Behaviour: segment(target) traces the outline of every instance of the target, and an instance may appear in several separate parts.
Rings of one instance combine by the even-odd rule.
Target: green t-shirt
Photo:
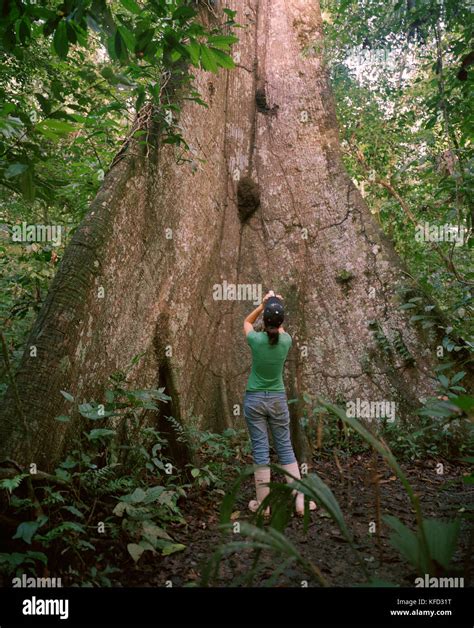
[[[270,345],[268,336],[266,332],[260,332],[252,331],[247,334],[247,340],[252,352],[252,368],[248,381],[246,391],[276,391],[280,392],[285,391],[283,379],[283,368],[289,350],[292,344],[292,337],[286,332],[280,333],[278,343],[274,345]]]

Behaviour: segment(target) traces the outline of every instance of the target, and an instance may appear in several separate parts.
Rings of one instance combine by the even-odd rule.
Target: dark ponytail
[[[279,335],[280,335],[277,327],[268,327],[264,329],[269,338],[269,344],[272,345],[276,345],[279,341]]]

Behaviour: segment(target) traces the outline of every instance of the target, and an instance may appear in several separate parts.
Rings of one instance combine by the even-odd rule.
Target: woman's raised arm
[[[274,291],[269,291],[263,298],[261,304],[256,308],[245,318],[244,323],[244,334],[247,335],[251,331],[253,331],[253,325],[256,320],[263,310],[266,302],[270,297],[275,296]],[[280,299],[283,298],[279,295],[275,295]]]

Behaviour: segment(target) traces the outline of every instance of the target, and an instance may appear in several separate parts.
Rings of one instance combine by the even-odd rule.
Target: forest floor
[[[334,493],[369,574],[381,580],[403,586],[414,586],[416,575],[413,569],[389,543],[390,529],[386,524],[382,524],[379,538],[369,531],[369,524],[377,520],[377,498],[372,455],[360,454],[345,457],[319,459],[314,466],[316,471]],[[196,491],[189,494],[182,509],[187,525],[180,525],[170,530],[175,541],[186,545],[186,550],[165,557],[147,558],[134,567],[127,568],[127,576],[120,574],[120,586],[165,586],[170,580],[173,586],[199,585],[203,566],[210,558],[223,538],[218,526],[221,495],[208,491]],[[311,521],[305,534],[303,520],[293,516],[285,533],[302,555],[318,567],[331,586],[350,586],[367,582],[353,553],[334,522],[322,509],[318,509],[311,513]],[[459,481],[465,468],[444,460],[443,475],[437,474],[436,465],[441,461],[425,460],[402,465],[411,484],[420,497],[424,517],[451,518],[462,508],[473,501],[474,488]],[[379,461],[377,470],[380,511],[380,517],[386,514],[395,516],[413,528],[414,517],[408,497],[399,480]],[[232,586],[236,580],[251,569],[253,558],[252,551],[245,549],[234,553],[222,561],[216,586]],[[253,478],[249,478],[242,486],[236,504],[232,520],[251,521],[253,516],[247,508],[248,501],[254,498]],[[297,565],[290,565],[278,579],[276,586],[302,586],[301,581],[306,580],[309,586],[319,586],[317,581]],[[268,552],[261,555],[260,562],[261,569],[252,586],[265,586],[265,581],[272,576],[278,563]],[[468,559],[469,533],[464,521],[460,547],[454,563],[461,567]],[[227,540],[237,541],[235,535],[227,535]]]

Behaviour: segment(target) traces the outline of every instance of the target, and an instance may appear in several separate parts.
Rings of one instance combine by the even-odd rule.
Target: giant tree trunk
[[[109,173],[89,213],[70,243],[31,336],[16,380],[31,434],[33,462],[50,469],[79,421],[67,428],[53,418],[68,411],[60,390],[70,391],[79,401],[101,400],[108,375],[142,351],[146,357],[134,368],[133,381],[141,388],[163,384],[172,389],[174,402],[165,410],[183,422],[191,414],[202,415],[205,425],[218,428],[237,420],[251,359],[242,331],[242,319],[254,306],[251,300],[213,300],[214,284],[262,284],[263,290],[275,288],[285,296],[288,314],[286,327],[295,340],[286,375],[289,394],[318,393],[332,400],[353,399],[396,401],[399,418],[406,417],[430,389],[429,374],[433,360],[425,338],[408,324],[407,317],[397,309],[395,287],[402,274],[401,263],[379,229],[342,165],[333,100],[321,59],[312,46],[321,40],[321,17],[317,3],[304,0],[230,0],[228,6],[237,10],[237,20],[244,25],[235,52],[238,69],[214,75],[197,71],[196,82],[210,109],[186,102],[179,122],[196,156],[195,164],[176,165],[173,148],[164,144],[142,155],[133,141]],[[11,403],[1,426],[2,454],[28,462],[15,408]],[[414,366],[395,353],[385,356],[368,323],[374,320],[390,342],[397,330],[416,362]],[[38,346],[38,358],[29,357],[31,344]],[[105,289],[105,298],[97,298],[100,286]]]

